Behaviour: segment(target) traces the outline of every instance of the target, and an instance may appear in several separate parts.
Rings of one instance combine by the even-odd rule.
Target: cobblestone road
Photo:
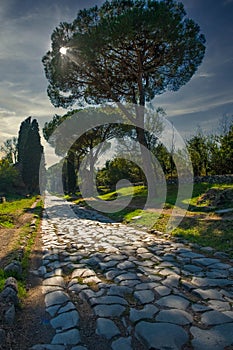
[[[50,344],[36,344],[32,350],[88,350],[116,350],[177,349],[214,350],[233,349],[233,263],[224,253],[215,252],[210,249],[195,251],[189,246],[179,243],[158,238],[153,235],[116,223],[112,223],[107,219],[93,212],[73,206],[71,211],[70,205],[57,197],[47,196],[45,202],[46,212],[42,221],[43,263],[38,272],[43,276],[43,287],[46,309],[51,318],[50,322],[56,333]]]

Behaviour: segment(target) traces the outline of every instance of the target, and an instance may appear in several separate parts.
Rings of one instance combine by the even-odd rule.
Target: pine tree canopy
[[[182,3],[172,0],[114,0],[104,2],[102,6],[97,6],[79,11],[76,19],[71,23],[61,23],[54,31],[51,38],[52,48],[43,58],[43,62],[47,79],[49,80],[48,94],[54,106],[69,107],[75,103],[81,106],[86,103],[99,103],[112,101],[118,103],[127,102],[143,106],[157,95],[169,90],[175,91],[188,82],[201,64],[205,51],[205,39],[198,25],[191,19],[187,17]],[[66,50],[61,50],[62,46]]]

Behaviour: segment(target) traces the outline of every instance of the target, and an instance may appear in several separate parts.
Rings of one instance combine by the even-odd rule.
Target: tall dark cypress
[[[40,165],[43,153],[43,147],[40,139],[38,122],[35,119],[31,121],[31,117],[29,117],[23,122],[22,122],[19,133],[19,140],[18,144],[19,156],[19,163],[23,181],[27,188],[30,193],[39,193]]]

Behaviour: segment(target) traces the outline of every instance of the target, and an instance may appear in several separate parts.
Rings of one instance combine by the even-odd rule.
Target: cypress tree
[[[37,120],[35,119],[31,121],[31,117],[29,117],[21,124],[19,132],[18,150],[19,154],[19,161],[20,169],[23,181],[30,193],[39,193],[40,167],[41,160],[43,155],[43,147],[41,143],[39,132],[39,128]]]

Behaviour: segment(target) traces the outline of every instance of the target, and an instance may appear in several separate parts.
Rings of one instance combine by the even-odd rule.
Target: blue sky
[[[57,25],[62,21],[72,22],[79,9],[97,4],[98,6],[104,1],[64,0],[40,0],[36,1],[26,0],[1,0],[0,11],[0,144],[8,138],[17,135],[20,123],[30,115],[38,120],[42,128],[45,121],[49,121],[55,113],[64,114],[64,110],[54,108],[47,97],[47,81],[44,74],[41,58],[50,49],[50,36]],[[164,108],[169,119],[184,137],[194,134],[199,125],[205,133],[216,130],[220,118],[224,115],[233,115],[233,0],[183,0],[187,14],[199,24],[207,40],[207,48],[205,57],[202,64],[189,83],[182,87],[177,93],[165,93],[154,100],[155,106],[160,106]]]

